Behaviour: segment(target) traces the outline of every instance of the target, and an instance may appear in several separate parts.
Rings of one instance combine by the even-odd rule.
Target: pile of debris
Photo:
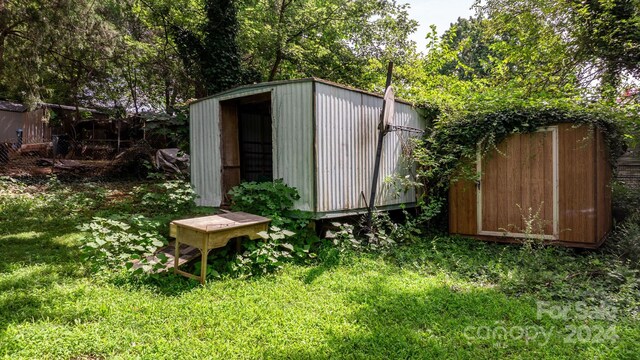
[[[94,160],[78,159],[72,152],[53,154],[51,143],[36,148],[34,144],[24,145],[18,151],[12,150],[10,151],[0,145],[0,176],[46,176],[51,174],[68,175],[74,177],[94,177],[117,180],[132,179],[142,180],[147,178],[150,173],[159,172],[172,175],[189,173],[190,156],[176,148],[156,150],[145,141],[141,141],[121,152],[111,160],[106,160],[110,157],[102,157],[102,160]]]

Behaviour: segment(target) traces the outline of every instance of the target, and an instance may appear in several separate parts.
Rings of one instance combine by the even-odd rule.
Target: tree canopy
[[[385,63],[391,59],[401,64],[406,54],[415,52],[415,44],[407,38],[417,27],[416,21],[409,18],[406,6],[391,0],[174,0],[107,0],[99,2],[84,0],[0,0],[0,97],[30,103],[42,101],[81,105],[98,105],[124,108],[131,111],[157,110],[171,112],[176,103],[195,97],[214,93],[243,83],[300,77],[315,76],[370,89],[381,87]]]
[[[409,7],[401,1],[384,0],[107,0],[98,2],[86,0],[0,0],[0,97],[32,104],[41,101],[125,109],[136,113],[151,110],[172,113],[177,105],[191,98],[210,94],[244,83],[314,76],[374,91],[380,91],[384,85],[386,62],[396,63],[394,81],[399,95],[424,107],[433,116],[465,111],[479,104],[540,101],[563,99],[574,102],[603,101],[613,105],[625,87],[633,86],[640,75],[640,0],[590,0],[586,1],[518,0],[489,0],[476,3],[474,17],[456,20],[440,37],[434,29],[426,35],[431,42],[426,52],[420,52],[408,36],[416,30],[420,14],[409,15]]]

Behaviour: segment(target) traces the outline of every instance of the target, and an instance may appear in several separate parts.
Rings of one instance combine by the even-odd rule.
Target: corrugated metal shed
[[[238,141],[227,135],[224,140],[221,130],[229,117],[238,121],[238,109],[245,103],[256,101],[270,101],[272,134],[273,178],[281,178],[290,186],[297,188],[301,198],[296,205],[297,209],[313,212],[318,217],[330,217],[348,213],[360,212],[366,208],[361,193],[369,195],[378,133],[377,128],[382,102],[382,96],[313,78],[299,80],[283,81],[244,86],[199,100],[191,104],[191,134],[192,182],[200,198],[200,205],[219,206],[224,200],[224,183],[238,164],[226,158],[223,153],[239,146],[233,144],[225,146],[225,141]],[[386,177],[400,171],[400,143],[396,134],[392,132],[385,137],[378,196],[375,204],[379,207],[394,207],[415,202],[415,191],[410,191],[398,197],[382,183]],[[394,124],[424,129],[424,124],[411,104],[396,100]]]

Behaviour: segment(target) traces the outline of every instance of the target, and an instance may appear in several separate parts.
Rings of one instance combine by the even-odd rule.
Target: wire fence
[[[627,186],[633,188],[640,189],[640,147],[631,149],[618,160],[617,169],[617,179]]]
[[[49,142],[41,139],[15,138],[0,140],[0,176],[32,176],[54,174],[69,174],[88,177],[100,176],[125,177],[131,175],[137,177],[143,176],[146,172],[149,163],[153,161],[154,149],[143,140],[139,141],[103,139],[99,140],[85,140],[77,141],[65,135],[53,135]]]

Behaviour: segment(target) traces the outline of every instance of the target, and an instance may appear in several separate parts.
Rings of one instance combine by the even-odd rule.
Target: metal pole
[[[375,200],[377,189],[377,183],[379,175],[382,149],[384,137],[387,132],[387,127],[384,123],[384,117],[386,106],[386,100],[383,100],[383,104],[378,127],[379,130],[374,169],[371,188],[370,199],[368,209],[368,225],[371,229],[372,221],[372,215],[375,205]],[[385,88],[385,92],[391,85],[393,66],[393,62],[389,62]]]

